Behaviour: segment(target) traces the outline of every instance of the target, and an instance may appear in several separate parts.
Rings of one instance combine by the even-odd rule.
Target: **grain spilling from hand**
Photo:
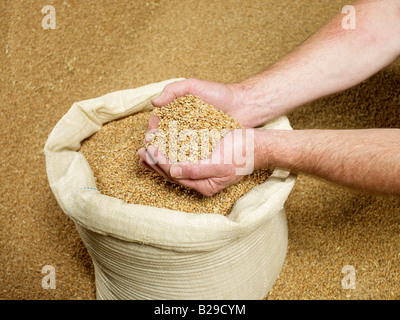
[[[264,182],[271,175],[269,170],[257,170],[253,174],[246,176],[237,184],[229,187],[211,197],[204,196],[194,190],[168,182],[161,176],[140,166],[137,151],[145,145],[144,137],[148,129],[148,123],[151,112],[147,111],[107,123],[96,133],[83,142],[80,150],[89,162],[95,177],[98,190],[103,194],[123,200],[127,203],[145,205],[193,213],[215,213],[225,215],[229,214],[234,202],[255,186]]]

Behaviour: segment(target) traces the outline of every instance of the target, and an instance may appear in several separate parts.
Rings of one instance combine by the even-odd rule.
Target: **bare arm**
[[[259,153],[265,155],[258,164],[259,168],[267,165],[286,168],[296,172],[301,172],[322,178],[349,187],[374,192],[396,195],[400,195],[400,129],[366,129],[362,130],[331,130],[263,131],[259,131]]]
[[[190,79],[168,85],[157,99],[152,100],[155,106],[161,106],[171,102],[174,98],[187,94],[197,95],[205,101],[231,114],[243,125],[247,127],[255,127],[279,116],[288,113],[298,107],[322,97],[345,90],[363,81],[391,63],[400,55],[400,0],[360,0],[354,4],[356,12],[356,29],[343,29],[342,20],[345,14],[339,13],[323,28],[287,55],[263,72],[253,76],[241,82],[232,84],[226,84],[211,82],[195,79]]]
[[[254,130],[255,144],[254,154],[245,154],[249,161],[254,161],[254,169],[267,167],[288,169],[294,172],[300,172],[321,178],[349,187],[376,193],[400,196],[400,129],[331,130],[298,130],[294,131],[282,130],[246,129],[247,130]],[[242,179],[234,171],[241,166],[230,160],[229,164],[220,163],[215,165],[209,163],[203,164],[181,164],[153,166],[155,170],[169,180],[191,187],[209,196]],[[144,161],[146,156],[143,149],[141,156]],[[213,156],[219,155],[213,152]],[[174,171],[179,167],[180,171]]]
[[[359,83],[393,62],[400,54],[400,0],[360,0],[354,4],[356,11],[356,30],[346,30],[342,28],[343,14],[339,14],[321,30],[293,51],[265,71],[237,84],[225,85],[193,79],[167,86],[154,105],[168,104],[175,96],[192,93],[230,113],[241,123],[248,127],[255,127],[311,101],[349,88]],[[348,130],[335,131],[329,130],[264,131],[256,129],[256,146],[254,155],[256,168],[268,166],[280,167],[316,176],[351,187],[383,193],[400,195],[400,129]],[[171,167],[160,168],[156,166],[152,168],[172,181],[192,187],[206,195],[212,195],[225,187],[238,181],[234,168],[230,166],[190,165],[178,164]],[[142,150],[142,163],[145,163],[144,150]]]
[[[356,29],[343,29],[342,20],[345,15],[340,13],[335,17],[323,28],[297,48],[265,71],[250,78],[240,83],[242,108],[257,114],[257,118],[253,119],[253,126],[257,126],[282,114],[288,113],[297,107],[325,96],[345,90],[363,81],[391,63],[400,55],[400,0],[363,0],[355,3],[356,17]]]

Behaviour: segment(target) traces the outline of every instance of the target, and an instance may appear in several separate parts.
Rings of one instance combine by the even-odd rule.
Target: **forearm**
[[[349,187],[375,192],[396,195],[400,195],[400,129],[366,129],[364,130],[313,130],[279,131],[271,130],[259,132],[257,151],[259,159],[264,159],[257,163],[257,167],[268,166],[284,168],[318,177]]]
[[[289,54],[277,62],[265,71],[239,83],[242,93],[243,104],[251,104],[251,110],[259,115],[253,126],[261,124],[277,116],[291,111],[299,106],[325,96],[345,90],[361,82],[393,62],[400,55],[400,0],[387,0],[385,1],[360,1],[354,4],[356,11],[356,29],[343,30],[342,21],[344,14],[340,13],[322,29]]]

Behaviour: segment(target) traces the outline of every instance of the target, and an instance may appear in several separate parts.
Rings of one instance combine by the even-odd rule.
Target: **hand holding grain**
[[[172,102],[175,99],[188,94],[197,96],[202,100],[231,115],[232,117],[244,127],[253,127],[254,119],[258,115],[250,111],[251,107],[242,102],[245,100],[244,93],[242,86],[238,84],[226,84],[195,79],[188,79],[172,83],[167,85],[158,97],[152,100],[152,104],[156,107],[160,107]],[[149,130],[157,128],[158,119],[152,116],[149,122]]]
[[[150,130],[157,131],[152,133],[151,142],[147,141],[147,148],[139,149],[138,154],[141,158],[140,164],[145,167],[154,171],[170,181],[194,189],[207,196],[211,196],[225,188],[236,183],[242,179],[244,174],[250,174],[254,167],[254,150],[246,151],[246,137],[245,130],[228,114],[204,102],[194,95],[187,95],[176,98],[170,103],[155,111],[150,121]],[[180,136],[188,129],[195,137],[196,143],[191,143],[188,148],[188,136]],[[250,169],[243,174],[243,170],[237,170],[250,163]],[[175,135],[172,134],[171,123],[175,123]],[[203,141],[204,133],[209,134],[208,140]],[[170,89],[165,89],[167,96]],[[241,164],[237,159],[242,160]]]

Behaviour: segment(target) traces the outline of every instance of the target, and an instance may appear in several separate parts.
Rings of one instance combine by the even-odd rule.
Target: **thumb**
[[[216,177],[225,177],[231,175],[232,171],[232,167],[227,165],[221,164],[173,164],[170,169],[170,173],[171,177],[178,179],[190,179],[195,180],[211,178]]]
[[[175,82],[166,85],[158,97],[152,99],[152,104],[156,107],[160,107],[167,104],[171,102],[176,98],[188,94],[190,90],[191,81],[189,80],[183,80]]]
[[[168,104],[163,102],[167,100],[165,98],[163,92],[161,92],[160,95],[155,98],[152,99],[151,102],[155,107],[160,107],[166,104]],[[171,102],[173,100],[172,98]]]

